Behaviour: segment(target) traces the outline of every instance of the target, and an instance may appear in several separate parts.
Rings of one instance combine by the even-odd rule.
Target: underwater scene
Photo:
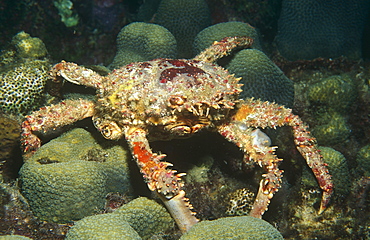
[[[370,0],[362,0],[64,0],[1,0],[0,9],[0,239],[66,240],[115,239],[184,240],[213,239],[290,239],[295,240],[370,239]]]

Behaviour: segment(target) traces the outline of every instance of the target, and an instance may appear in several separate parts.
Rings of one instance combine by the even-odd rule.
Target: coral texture
[[[69,222],[73,220],[77,220],[103,209],[105,202],[105,196],[111,192],[120,192],[125,194],[129,194],[131,190],[129,180],[127,161],[127,152],[121,147],[117,145],[105,146],[104,148],[98,144],[92,135],[85,130],[77,128],[46,144],[22,166],[20,173],[21,189],[22,193],[29,202],[32,212],[42,220],[61,223]]]
[[[216,220],[210,221],[204,221],[200,222],[195,225],[185,234],[179,240],[191,240],[196,239],[200,240],[221,239],[246,239],[255,240],[278,239],[283,239],[282,234],[270,224],[264,220],[248,216],[241,216],[237,217],[233,217],[221,218]]]
[[[0,240],[31,240],[33,239],[24,236],[18,235],[3,235],[5,236],[0,236]]]
[[[366,19],[370,5],[370,1],[358,0],[331,0],[325,1],[309,0],[305,1],[285,0],[282,3],[282,10],[279,22],[278,33],[276,39],[277,45],[279,50],[282,55],[290,60],[307,59],[313,59],[319,57],[334,58],[342,55],[358,59],[361,55],[361,40]]]
[[[136,231],[132,228],[128,222],[126,222],[120,214],[103,214],[91,216],[86,217],[76,222],[74,226],[69,230],[66,236],[66,240],[90,240],[94,239],[98,240],[104,240],[127,239],[138,240],[142,239]]]
[[[245,85],[242,86],[243,92],[239,95],[243,98],[249,98],[253,97],[265,101],[275,102],[289,107],[293,107],[294,95],[294,86],[292,81],[284,75],[284,74],[262,51],[255,49],[244,49],[237,53],[231,61],[227,64],[226,68],[237,77],[241,77],[243,79],[239,82]]]
[[[117,37],[117,53],[113,61],[108,68],[112,69],[116,69],[133,62],[152,60],[158,58],[174,58],[177,54],[177,49],[176,40],[172,34],[165,28],[156,24],[139,22],[135,22],[123,27]]]
[[[370,144],[367,144],[358,151],[356,159],[357,163],[358,163],[358,167],[357,167],[360,172],[364,172],[364,174],[366,177],[370,177]]]
[[[189,58],[193,57],[192,45],[195,37],[201,30],[211,25],[211,18],[209,9],[207,3],[203,0],[162,0],[158,8],[158,12],[155,16],[154,22],[168,29],[174,36],[176,38],[178,51],[178,58]]]
[[[255,28],[254,28],[247,23],[240,22],[234,21],[226,22],[213,25],[204,29],[197,34],[194,41],[193,45],[194,53],[198,54],[205,49],[212,45],[214,41],[219,41],[226,37],[241,36],[247,36],[253,39],[253,43],[251,47],[257,49],[262,50],[259,39],[259,36]]]

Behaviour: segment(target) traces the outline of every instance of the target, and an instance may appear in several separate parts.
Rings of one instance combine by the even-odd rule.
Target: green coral
[[[254,40],[252,47],[260,50],[262,49],[260,43],[258,34],[255,28],[246,23],[240,22],[233,21],[229,22],[226,22],[213,25],[204,29],[198,33],[193,43],[194,53],[197,54],[212,45],[214,41],[219,41],[226,37],[241,36],[247,36],[253,38]]]
[[[118,214],[101,214],[99,215],[89,216],[82,219],[76,222],[74,226],[69,230],[66,236],[66,240],[95,240],[128,239],[138,240],[142,239],[136,231],[132,228],[128,222],[126,222],[122,216]]]
[[[294,85],[292,81],[284,75],[284,74],[262,51],[255,49],[244,49],[236,54],[232,60],[227,64],[226,68],[237,77],[242,77],[240,83],[244,84],[242,87],[243,91],[240,96],[243,98],[248,98],[252,97],[263,100],[277,103],[285,105],[292,108],[294,99]]]
[[[249,239],[253,240],[278,239],[283,239],[282,234],[270,224],[264,220],[248,216],[240,216],[236,217],[232,217],[222,218],[216,220],[210,221],[204,221],[200,222],[195,225],[186,233],[179,240],[191,240],[195,239],[199,240],[224,239]]]
[[[316,121],[317,125],[312,128],[312,132],[315,137],[320,145],[330,145],[340,143],[346,140],[351,134],[351,130],[347,122],[345,117],[337,112],[333,111],[329,109],[328,111],[316,115]]]
[[[125,220],[136,230],[143,239],[147,239],[156,233],[162,232],[174,226],[174,222],[170,215],[164,207],[156,202],[148,199],[144,197],[140,197],[124,205],[111,214],[117,214],[122,215]]]
[[[158,58],[175,58],[177,54],[176,40],[172,34],[168,30],[161,26],[156,24],[139,22],[135,22],[123,27],[117,37],[117,53],[113,61],[108,68],[112,69],[116,69],[133,62],[146,61]]]
[[[178,51],[178,58],[192,58],[193,54],[192,45],[195,37],[201,30],[211,25],[211,20],[210,11],[205,0],[162,0],[158,8],[158,12],[155,16],[154,22],[168,29],[174,36],[176,38]]]
[[[22,167],[20,171],[21,191],[30,204],[31,209],[36,216],[43,220],[61,223],[77,220],[95,213],[104,207],[106,195],[111,192],[120,192],[126,194],[131,194],[131,189],[129,179],[129,172],[127,160],[127,152],[119,145],[109,142],[102,146],[96,142],[95,138],[90,133],[83,129],[78,128],[70,131],[44,145],[31,157],[26,162]]]
[[[359,150],[357,154],[356,160],[358,164],[358,167],[359,171],[364,172],[364,174],[366,177],[370,177],[370,144],[369,144],[367,145],[366,145]]]
[[[56,0],[53,2],[54,6],[58,9],[58,12],[61,18],[61,20],[66,26],[67,27],[72,27],[77,25],[79,20],[78,14],[73,11],[73,3],[69,0]]]
[[[308,90],[308,98],[311,103],[322,104],[338,112],[346,112],[356,99],[356,93],[354,84],[350,76],[345,74],[341,75],[337,75],[331,76],[311,85]]]
[[[144,197],[140,197],[121,207],[112,213],[86,217],[76,223],[70,230],[67,235],[67,240],[72,240],[76,239],[80,240],[87,239],[149,239],[153,235],[165,231],[174,225],[174,221],[164,207],[152,200],[150,200]]]

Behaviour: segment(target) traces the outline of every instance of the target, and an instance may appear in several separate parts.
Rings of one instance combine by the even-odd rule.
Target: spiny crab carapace
[[[102,76],[92,70],[64,61],[55,65],[49,74],[53,80],[62,78],[73,83],[96,88],[98,101],[84,99],[63,101],[58,104],[44,107],[28,116],[23,123],[22,141],[25,153],[32,153],[40,147],[41,141],[34,133],[49,131],[64,125],[68,125],[85,118],[92,117],[95,126],[105,138],[115,140],[125,137],[150,190],[156,192],[162,200],[175,220],[181,231],[185,232],[198,221],[195,217],[184,191],[180,174],[169,168],[172,164],[162,161],[165,155],[153,153],[149,145],[149,141],[187,137],[204,129],[220,132],[223,137],[237,145],[244,153],[244,161],[253,161],[265,170],[250,215],[261,218],[274,194],[280,188],[282,171],[277,168],[280,161],[275,154],[275,147],[270,147],[269,138],[257,128],[274,128],[286,125],[292,127],[296,146],[313,172],[323,192],[319,213],[326,208],[333,190],[331,178],[320,154],[315,140],[309,133],[305,124],[287,108],[278,104],[251,99],[242,100],[237,97],[241,91],[239,80],[215,63],[218,59],[229,54],[234,48],[249,47],[252,43],[252,39],[245,37],[227,37],[211,46],[191,60],[179,59],[156,59],[151,61],[132,63],[114,71],[107,76]]]

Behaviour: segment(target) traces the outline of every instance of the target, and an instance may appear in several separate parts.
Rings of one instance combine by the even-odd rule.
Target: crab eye
[[[121,138],[123,136],[123,132],[121,128],[114,122],[110,122],[100,123],[95,122],[96,127],[100,130],[101,133],[105,138],[113,140],[117,140]]]
[[[185,96],[171,95],[168,100],[170,104],[171,107],[181,106],[182,105],[186,102],[186,98]]]

